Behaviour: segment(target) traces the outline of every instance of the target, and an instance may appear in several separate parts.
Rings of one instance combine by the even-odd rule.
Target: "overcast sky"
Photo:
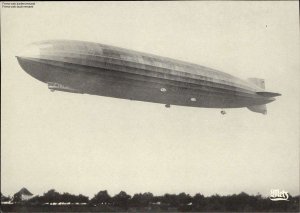
[[[113,195],[124,189],[129,194],[149,191],[156,194],[187,192],[193,195],[197,192],[207,195],[218,194],[224,195],[243,192],[268,196],[271,189],[279,189],[287,191],[294,195],[299,193],[299,32],[298,2],[193,2],[53,2],[37,2],[33,9],[1,9],[1,114],[1,191],[6,195],[12,195],[24,186],[34,194],[42,194],[52,188],[58,191],[92,196],[100,190],[106,190]],[[214,68],[242,78],[256,77],[266,79],[266,90],[283,94],[276,101],[268,104],[268,115],[262,115],[245,109],[228,109],[225,116],[221,115],[219,109],[194,108],[174,106],[167,110],[164,105],[103,97],[59,92],[50,93],[45,84],[36,80],[23,71],[14,56],[29,43],[49,39],[71,39],[98,42],[187,61]]]

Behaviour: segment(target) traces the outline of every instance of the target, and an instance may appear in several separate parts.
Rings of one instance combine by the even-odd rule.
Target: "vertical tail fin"
[[[265,102],[263,103],[269,103],[275,100],[275,98],[274,97],[282,95],[279,93],[277,93],[265,91],[265,83],[264,79],[254,78],[249,78],[247,79],[251,84],[256,86],[256,96],[257,94],[259,98],[265,99]],[[248,106],[247,108],[251,111],[264,114],[267,114],[267,111],[266,104],[264,104],[260,105]]]
[[[265,89],[265,83],[264,79],[254,78],[248,78],[247,80],[251,83],[257,86],[262,89]]]
[[[264,115],[267,114],[267,109],[265,104],[261,105],[249,106],[247,108],[251,111],[264,114]],[[247,80],[251,83],[255,85],[259,88],[264,90],[265,88],[265,83],[264,79],[254,78],[248,78]]]

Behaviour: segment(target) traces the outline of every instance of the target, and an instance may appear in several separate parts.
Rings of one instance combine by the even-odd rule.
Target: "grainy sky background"
[[[208,196],[217,193],[223,195],[244,192],[251,194],[261,193],[267,197],[271,189],[283,189],[294,195],[299,194],[299,27],[298,2],[191,2],[47,2],[37,2],[33,9],[1,9],[1,114],[1,191],[6,195],[12,195],[22,187],[27,187],[33,194],[42,194],[52,188],[58,191],[92,196],[100,190],[107,189],[112,196],[122,190],[131,194],[149,191],[156,194],[187,192],[193,195],[198,192]],[[276,101],[268,105],[268,115],[257,114],[246,109],[228,109],[226,115],[222,116],[219,109],[192,108],[173,106],[168,110],[163,105],[87,95],[58,92],[51,93],[44,84],[31,77],[20,68],[15,57],[24,46],[32,42],[47,39],[69,39],[99,42],[187,61],[218,69],[242,78],[254,77],[265,78],[267,90],[283,94]]]

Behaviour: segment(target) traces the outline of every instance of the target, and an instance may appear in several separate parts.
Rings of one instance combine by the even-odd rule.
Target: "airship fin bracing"
[[[25,51],[18,55],[17,59],[21,67],[31,76],[47,84],[51,92],[55,90],[76,93],[83,93],[118,98],[164,104],[166,106],[174,105],[195,107],[216,108],[239,108],[246,107],[254,112],[266,114],[266,104],[275,100],[274,96],[279,96],[279,93],[269,92],[265,91],[265,83],[263,79],[251,78],[247,80],[243,80],[226,73],[206,67],[195,64],[135,51],[102,44],[90,42],[63,40],[48,40],[50,41],[35,42],[26,47]]]

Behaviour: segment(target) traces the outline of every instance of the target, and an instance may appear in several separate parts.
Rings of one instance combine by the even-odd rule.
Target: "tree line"
[[[141,193],[137,193],[132,196],[123,191],[111,197],[107,191],[107,190],[100,191],[90,199],[88,197],[81,194],[75,195],[68,193],[60,193],[52,189],[40,196],[38,195],[28,200],[23,200],[17,196],[12,196],[12,201],[14,204],[31,205],[48,205],[62,203],[70,205],[75,204],[84,204],[85,206],[98,207],[107,207],[112,211],[127,211],[131,209],[142,211],[156,210],[157,211],[236,211],[292,211],[299,212],[299,196],[293,197],[290,194],[289,201],[273,202],[269,198],[265,198],[260,195],[249,195],[243,192],[239,194],[228,195],[226,196],[214,195],[207,197],[199,193],[192,196],[183,192],[178,194],[165,194],[161,196],[154,196],[151,192]],[[6,198],[1,194],[1,201]]]

